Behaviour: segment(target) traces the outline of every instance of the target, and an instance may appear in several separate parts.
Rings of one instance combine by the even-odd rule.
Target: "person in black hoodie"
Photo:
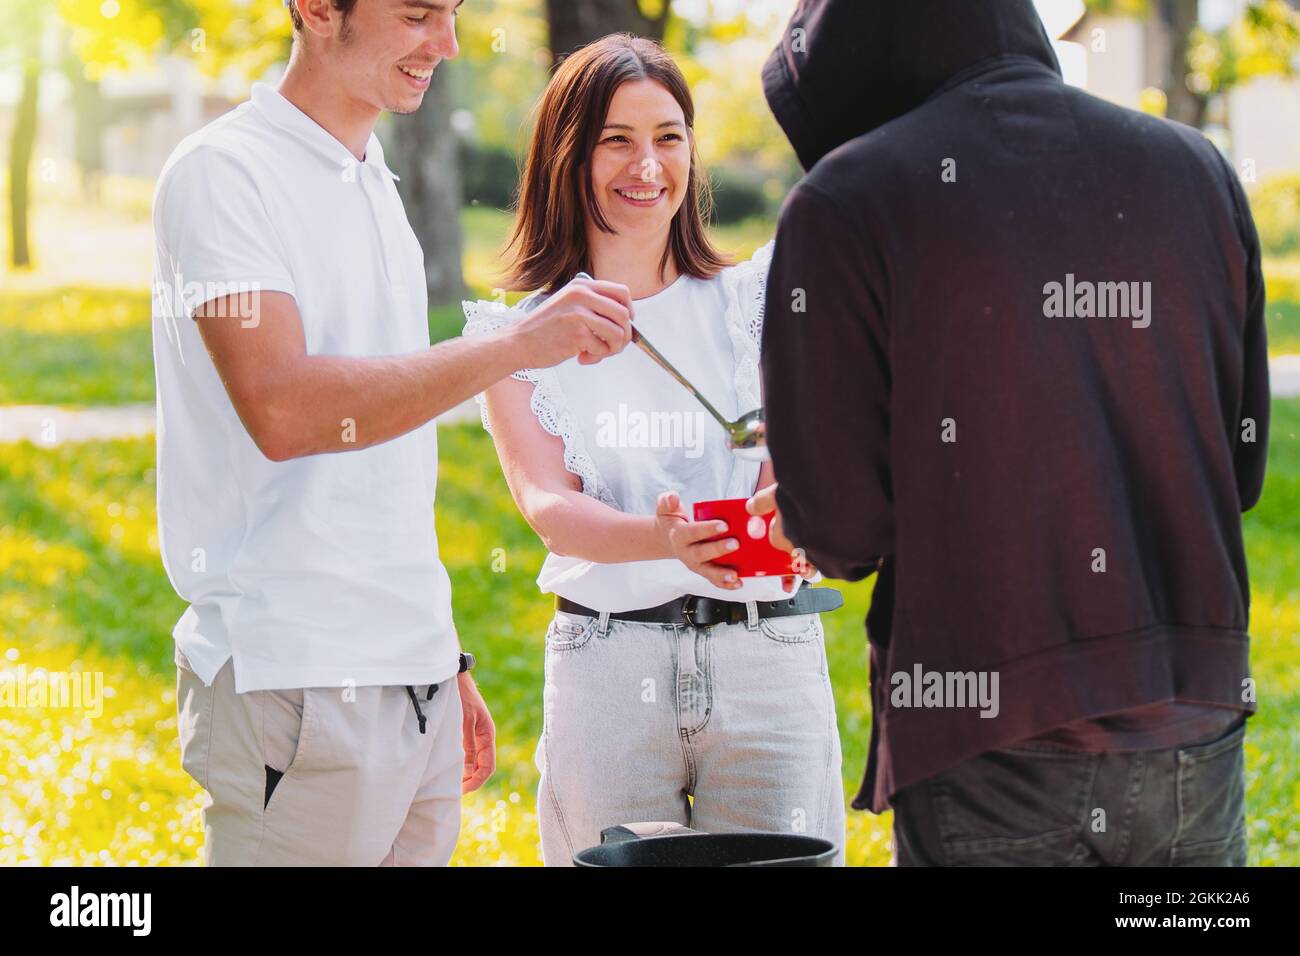
[[[1232,168],[1197,130],[1118,107],[1068,86],[1030,0],[803,0],[764,71],[765,96],[808,173],[783,205],[767,294],[763,349],[767,437],[779,485],[751,510],[779,509],[775,531],[826,575],[851,581],[878,574],[867,623],[874,714],[866,775],[853,807],[895,811],[896,860],[900,864],[1245,864],[1243,745],[1246,715],[1255,710],[1247,630],[1249,596],[1240,515],[1258,501],[1265,471],[1269,393],[1259,246],[1246,199]]]

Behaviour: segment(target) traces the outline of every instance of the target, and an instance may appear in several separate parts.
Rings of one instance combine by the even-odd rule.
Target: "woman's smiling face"
[[[682,108],[666,87],[650,79],[625,82],[615,91],[591,161],[592,186],[598,206],[607,223],[620,235],[642,235],[649,238],[666,232],[686,196],[689,183],[692,150]]]

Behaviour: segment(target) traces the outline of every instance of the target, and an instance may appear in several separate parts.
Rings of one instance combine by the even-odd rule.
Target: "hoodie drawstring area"
[[[411,701],[418,720],[419,731],[422,735],[426,733],[427,718],[421,710],[416,692],[412,686],[408,685],[405,688]],[[431,700],[438,689],[438,685],[430,684],[425,701]]]

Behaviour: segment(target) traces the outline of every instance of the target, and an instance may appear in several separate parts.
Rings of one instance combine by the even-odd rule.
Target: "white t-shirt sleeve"
[[[213,147],[199,147],[179,159],[163,176],[154,207],[154,223],[160,248],[172,275],[160,278],[176,286],[188,318],[204,303],[230,294],[267,291],[296,292],[281,237],[275,232],[263,197],[250,170],[234,155]]]
[[[518,320],[523,314],[519,307],[509,307],[499,301],[486,300],[462,301],[462,306],[466,321],[461,334],[466,337],[494,332]],[[480,392],[474,395],[480,411],[482,427],[491,435],[492,431],[484,392]],[[533,369],[520,369],[511,374],[512,378],[522,381],[533,382],[536,386],[537,372]]]

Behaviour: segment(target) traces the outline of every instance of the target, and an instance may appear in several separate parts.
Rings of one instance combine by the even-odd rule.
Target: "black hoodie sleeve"
[[[1270,389],[1266,325],[1265,290],[1261,264],[1261,247],[1247,198],[1233,169],[1222,160],[1235,208],[1238,229],[1247,257],[1247,289],[1243,345],[1244,368],[1240,411],[1235,433],[1234,466],[1241,510],[1248,511],[1258,502],[1262,489],[1266,468],[1271,394]],[[1254,442],[1243,441],[1243,424],[1248,418],[1255,421]]]
[[[782,210],[768,282],[762,348],[762,361],[768,442],[778,483],[777,500],[788,538],[828,577],[854,581],[870,575],[894,546],[889,450],[890,378],[888,335],[882,310],[885,271],[878,252],[837,210],[835,202],[805,180],[791,193]]]

